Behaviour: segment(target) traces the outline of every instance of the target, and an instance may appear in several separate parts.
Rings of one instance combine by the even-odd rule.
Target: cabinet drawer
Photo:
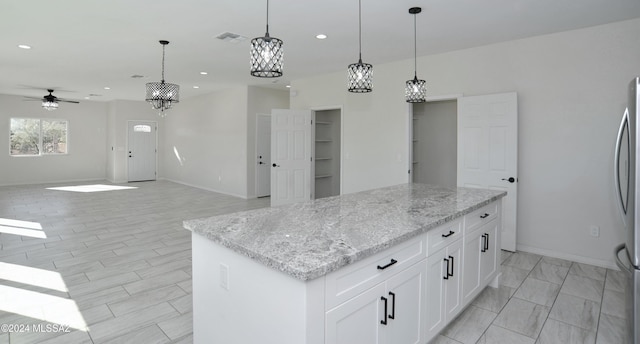
[[[325,279],[326,286],[326,309],[328,310],[344,302],[419,261],[426,258],[426,248],[424,234],[400,244],[399,244],[356,263],[344,267],[327,275]]]
[[[498,213],[498,202],[496,201],[482,207],[464,216],[464,228],[466,234],[470,233],[497,217]]]
[[[428,231],[427,236],[428,255],[430,255],[449,245],[449,244],[462,237],[462,220],[455,220],[455,221],[441,225]]]

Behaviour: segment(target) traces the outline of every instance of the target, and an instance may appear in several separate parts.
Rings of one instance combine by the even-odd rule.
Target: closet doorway
[[[342,112],[340,108],[312,110],[312,164],[311,169],[312,173],[311,194],[311,198],[315,199],[339,195],[341,194],[341,149],[342,127],[341,114]]]
[[[434,184],[452,188],[457,187],[457,99],[444,100],[413,104],[412,114],[412,160],[411,175],[412,182]]]

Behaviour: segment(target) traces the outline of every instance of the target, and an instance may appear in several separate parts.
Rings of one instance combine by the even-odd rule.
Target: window
[[[135,125],[134,128],[134,132],[141,132],[150,133],[151,131],[151,126],[147,125]]]
[[[35,156],[46,155],[67,154],[67,148],[68,120],[41,119],[31,118],[11,118],[10,123],[10,155],[15,156]]]

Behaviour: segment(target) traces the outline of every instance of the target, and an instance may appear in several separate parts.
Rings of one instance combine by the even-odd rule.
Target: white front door
[[[271,157],[271,116],[266,114],[257,114],[256,121],[256,192],[256,197],[265,197],[270,195]]]
[[[127,152],[128,182],[155,180],[156,176],[157,132],[157,123],[150,121],[128,121],[128,147]]]
[[[311,110],[285,110],[273,109],[271,117],[271,205],[274,206],[310,200],[311,166]]]
[[[517,112],[517,93],[510,93],[465,97],[458,98],[458,140],[457,154],[458,158],[457,177],[457,186],[482,188],[507,191],[507,195],[503,201],[502,250],[516,251],[517,181],[517,151],[518,147]]]

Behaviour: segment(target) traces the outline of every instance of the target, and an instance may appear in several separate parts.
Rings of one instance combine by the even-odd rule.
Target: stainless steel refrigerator
[[[626,276],[625,288],[627,327],[627,343],[640,343],[640,198],[640,193],[637,188],[640,184],[640,161],[637,157],[640,145],[638,139],[640,135],[640,77],[632,80],[629,86],[628,103],[619,128],[615,149],[614,176],[619,208],[622,215],[626,238],[625,242],[616,247],[615,252],[616,263]]]

